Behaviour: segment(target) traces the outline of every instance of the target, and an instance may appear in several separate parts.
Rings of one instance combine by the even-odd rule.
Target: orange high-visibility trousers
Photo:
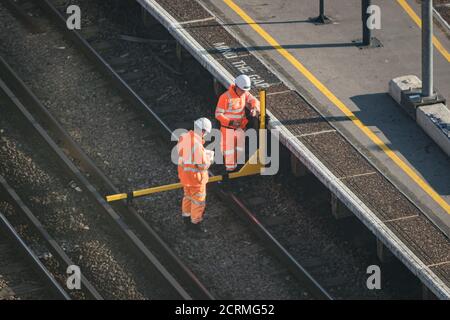
[[[206,206],[206,184],[202,184],[197,186],[184,186],[184,196],[182,202],[182,217],[190,217],[193,224],[198,224],[203,220],[203,216]]]
[[[237,94],[235,85],[231,84],[227,91],[220,96],[215,112],[215,116],[221,125],[221,148],[225,164],[227,171],[232,171],[236,169],[238,163],[245,163],[245,157],[244,151],[245,146],[245,134],[239,128],[243,130],[247,127],[248,120],[245,115],[246,108],[253,110],[259,111],[259,102],[251,93],[247,91],[240,95]]]
[[[184,196],[182,202],[182,216],[191,218],[191,222],[196,224],[202,221],[206,203],[206,187],[209,177],[208,173],[209,161],[206,150],[203,145],[205,140],[199,135],[192,130],[180,136],[178,144],[178,174],[184,189]]]
[[[244,130],[240,129],[234,129],[221,126],[221,149],[224,159],[225,168],[229,171],[235,170],[239,162],[241,164],[245,162],[245,134]]]

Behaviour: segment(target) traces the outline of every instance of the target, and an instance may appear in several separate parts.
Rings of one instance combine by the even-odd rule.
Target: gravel
[[[0,158],[3,164],[0,170],[0,174],[5,177],[47,229],[69,253],[73,261],[79,265],[85,275],[95,283],[100,291],[108,298],[123,298],[136,299],[145,297],[136,284],[142,279],[136,277],[139,271],[135,269],[133,274],[124,268],[130,269],[128,261],[132,260],[126,252],[124,248],[120,248],[116,243],[115,236],[107,231],[103,220],[98,215],[98,211],[84,192],[72,189],[69,178],[56,169],[58,165],[46,152],[45,148],[34,139],[25,142],[25,138],[11,127],[11,123],[18,123],[7,117],[0,120],[0,128],[4,131],[0,143],[2,151]],[[43,153],[39,154],[35,151],[37,146],[41,148]],[[23,163],[30,163],[30,166],[19,166]],[[83,259],[84,256],[96,259]]]
[[[196,1],[191,1],[169,0],[157,0],[158,3],[176,17],[178,21],[188,21],[207,18],[212,16],[208,12],[203,9]]]
[[[301,135],[330,130],[334,130],[319,114],[306,105],[304,101],[295,92],[292,91],[288,92],[267,97],[267,104],[274,115],[281,123],[295,135]]]
[[[0,138],[1,158],[2,165],[0,172],[19,193],[49,231],[55,237],[61,242],[65,242],[73,261],[80,265],[84,274],[97,286],[104,297],[112,299],[135,299],[164,297],[164,290],[153,287],[161,284],[154,280],[150,283],[145,279],[143,267],[129,254],[129,249],[118,244],[117,235],[108,230],[109,226],[95,208],[85,193],[77,190],[78,186],[59,170],[55,161],[46,151],[36,152],[38,147],[45,148],[31,137],[24,138],[10,123],[16,120],[6,115],[0,119],[2,134]],[[31,43],[45,52],[47,58],[57,57],[65,64],[71,64],[71,56],[65,53],[67,44],[61,39],[53,39],[51,33],[32,36],[26,33],[4,9],[0,7],[2,30],[8,30],[8,34],[2,33],[2,37],[6,35],[8,39],[2,38],[2,42],[7,44],[6,48],[19,47],[24,50]],[[66,89],[63,83],[53,80],[67,76],[62,70],[56,68],[49,70],[49,62],[44,62],[36,51],[30,56],[21,56],[26,59],[21,64],[20,72],[31,66],[33,75],[44,76],[35,83],[44,90],[48,88],[46,79],[54,86],[49,93],[60,92],[63,96]],[[80,78],[76,78],[71,84],[76,87],[85,81],[93,81],[97,75],[88,71]],[[53,101],[71,112],[71,105],[60,101]],[[19,46],[12,45],[18,38],[25,39]],[[78,102],[86,100],[87,96],[78,96]],[[40,98],[48,102],[46,94]],[[96,258],[88,261],[82,257]],[[72,130],[75,135],[80,132]],[[56,52],[63,53],[59,57]],[[21,53],[16,51],[13,55]]]
[[[336,299],[399,299],[414,298],[418,293],[412,274],[406,277],[406,282],[399,281],[399,274],[383,272],[384,277],[382,290],[373,291],[367,290],[366,283],[367,275],[366,270],[369,265],[379,265],[375,252],[370,249],[375,247],[375,239],[357,219],[348,219],[337,221],[331,216],[330,195],[328,190],[311,176],[299,178],[285,175],[273,176],[275,177],[251,178],[247,182],[241,181],[238,185],[246,195],[246,199],[257,199],[263,196],[265,200],[258,206],[253,206],[260,220],[288,250],[319,282],[324,285]],[[409,272],[402,271],[406,276]]]
[[[447,2],[447,6],[441,6],[437,7],[437,10],[446,22],[450,24],[450,7]]]
[[[43,287],[45,284],[38,277],[27,261],[17,254],[16,249],[12,244],[9,239],[6,239],[6,235],[0,233],[0,297],[2,292],[6,294],[7,292],[16,293],[12,296],[5,299],[9,300],[46,299],[52,299],[53,295]],[[14,213],[14,209],[6,203],[0,201],[0,212],[6,216],[9,216]],[[29,289],[35,289],[41,287],[43,288],[41,290],[29,291]]]
[[[45,105],[61,122],[73,137],[122,190],[176,181],[176,166],[166,160],[171,157],[166,143],[144,138],[154,136],[154,131],[138,114],[132,115],[132,109],[117,98],[117,92],[102,84],[88,62],[56,33],[49,31],[43,38],[36,37],[9,47],[6,58],[17,69],[38,97],[45,101]],[[183,230],[180,214],[180,192],[162,194],[135,202],[137,209],[164,237],[181,257],[218,297],[238,298],[293,299],[308,298],[295,282],[290,281],[287,273],[274,259],[270,257],[251,235],[244,231],[231,212],[215,196],[209,196],[206,224],[210,234],[207,240],[196,240]],[[175,103],[187,108],[198,106],[201,98],[185,99],[189,95],[183,81],[170,79],[162,68],[148,57],[144,71],[156,76],[161,75],[161,82],[153,84],[150,94],[169,92],[174,88],[182,93],[154,102],[162,106]],[[123,43],[116,56],[127,53],[132,59],[139,44]],[[91,270],[96,271],[94,261],[103,262],[80,253],[83,257],[79,262],[92,263]],[[17,29],[2,35],[8,42],[17,38]],[[257,253],[245,249],[250,243],[256,246]],[[86,246],[97,248],[96,242],[87,240]],[[64,50],[52,50],[55,45],[66,47]],[[38,65],[47,66],[37,72]],[[262,265],[257,262],[266,260],[268,264]],[[106,287],[110,279],[104,279]],[[82,0],[81,7],[88,2]],[[235,233],[236,228],[243,231]],[[176,89],[177,82],[182,84]],[[31,47],[33,54],[29,55]]]
[[[420,211],[402,196],[395,188],[395,187],[380,175],[370,175],[368,176],[353,177],[344,180],[343,182],[354,190],[355,190],[359,197],[363,198],[370,206],[374,211],[383,221],[419,215]]]
[[[450,284],[450,262],[447,262],[446,264],[435,266],[430,268],[431,270],[437,274],[439,274],[441,279],[449,286]]]
[[[350,146],[337,132],[329,132],[325,133],[301,137],[300,140],[304,142],[310,150],[315,150],[314,154],[318,154],[321,161],[327,164],[327,166],[337,177],[342,178],[351,177],[357,175],[361,175],[370,174],[375,172],[374,168],[369,165],[358,153],[355,149]]]
[[[46,105],[61,121],[73,137],[122,190],[176,181],[176,167],[166,160],[170,156],[166,143],[148,137],[154,137],[154,132],[143,119],[122,101],[110,101],[117,94],[105,86],[68,45],[58,37],[52,40],[61,41],[67,49],[53,51],[47,36],[38,47],[35,40],[10,49],[8,54],[16,67],[24,65],[21,71],[39,98],[47,97]],[[181,197],[179,192],[155,195],[151,198],[136,200],[135,205],[140,213],[151,223],[217,296],[229,298],[307,298],[292,282],[289,275],[280,270],[280,266],[272,260],[240,224],[236,223],[235,218],[214,195],[209,195],[206,224],[210,234],[209,240],[193,240],[183,230],[178,217]],[[320,266],[313,272],[323,279],[338,275],[338,283],[333,289],[333,293],[339,298],[358,297],[407,297],[415,294],[413,290],[401,284],[404,291],[399,288],[400,284],[391,279],[392,286],[377,292],[368,291],[365,287],[365,270],[368,265],[377,263],[373,253],[368,253],[366,241],[363,246],[349,239],[356,230],[367,230],[363,228],[344,227],[323,213],[328,213],[329,193],[323,189],[311,188],[308,184],[298,187],[298,181],[286,183],[290,178],[286,175],[276,177],[258,178],[242,186],[240,191],[246,194],[270,195],[270,204],[260,213],[262,218],[275,218],[280,216],[288,222],[278,226],[274,223],[273,231],[287,242],[299,257],[320,258]],[[189,87],[184,79],[168,73],[166,69],[156,64],[153,56],[146,45],[121,42],[108,57],[126,56],[136,62],[135,71],[144,73],[149,76],[132,83],[138,93],[146,99],[153,108],[161,110],[174,105],[191,112],[181,112],[164,119],[173,123],[191,121],[200,114],[209,115],[213,108],[208,96],[198,94]],[[272,107],[276,116],[280,115],[281,120],[299,116],[299,123],[292,123],[291,128],[303,134],[331,128],[328,124],[303,103],[298,103],[299,97],[285,99],[285,94],[274,95],[279,103]],[[96,16],[87,17],[88,21],[101,21],[108,25],[101,39],[115,38],[114,34],[123,34],[126,29],[106,23],[112,18],[104,16],[105,10],[88,10]],[[44,61],[58,72],[49,73],[45,67],[37,74],[33,63],[23,63],[35,60],[34,56],[44,57]],[[160,51],[164,52],[164,58],[172,64],[174,53],[173,48],[160,46]],[[182,66],[188,73],[195,64],[189,61]],[[33,57],[27,52],[27,46],[33,46]],[[144,30],[135,25],[130,29],[138,29],[141,34]],[[197,88],[203,83],[197,79]],[[14,35],[1,35],[9,37],[14,40]],[[349,163],[350,174],[354,167]],[[311,117],[319,120],[310,122]],[[82,6],[88,2],[81,1]],[[158,52],[153,45],[151,49]]]
[[[206,48],[211,53],[213,57],[220,59],[225,68],[229,70],[231,74],[238,75],[236,74],[244,73],[250,76],[254,75],[258,75],[268,84],[279,84],[280,80],[263,65],[259,61],[256,57],[252,55],[225,30],[216,22],[201,22],[187,26],[186,30]],[[229,47],[238,55],[223,59],[225,57],[213,46],[215,44],[221,44]]]
[[[415,218],[400,220],[389,223],[400,235],[401,238],[409,242],[413,251],[417,254],[418,257],[428,265],[450,262],[450,244],[445,236],[440,233],[433,232],[434,226],[425,217],[421,216]]]
[[[0,212],[2,212],[22,239],[41,261],[47,269],[55,278],[63,288],[65,287],[67,278],[66,269],[50,252],[46,245],[44,240],[39,236],[36,233],[32,227],[26,222],[24,217],[18,213],[13,205],[7,202],[0,202]],[[68,294],[74,299],[86,299],[85,292],[82,290],[67,290]],[[53,298],[45,293],[35,297],[37,299]]]

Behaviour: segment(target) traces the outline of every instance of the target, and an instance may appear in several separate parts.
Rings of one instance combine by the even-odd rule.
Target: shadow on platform
[[[450,168],[450,160],[442,151],[422,130],[413,119],[406,115],[406,114],[387,93],[377,93],[354,96],[350,98],[360,111],[354,112],[357,117],[376,134],[381,134],[390,142],[386,144],[392,150],[400,153],[425,179],[438,193],[445,196],[450,194],[450,185],[445,177],[450,176],[450,172],[440,172],[436,168],[436,162],[438,160],[441,168]],[[376,151],[380,150],[378,146],[372,145],[369,149]]]

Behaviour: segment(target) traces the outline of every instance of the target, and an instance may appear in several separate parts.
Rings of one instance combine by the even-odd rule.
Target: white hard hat
[[[200,129],[200,130],[204,130],[208,133],[211,133],[212,127],[211,121],[208,119],[204,117],[197,119],[194,123],[194,127]]]
[[[235,81],[235,85],[241,89],[245,91],[249,91],[251,88],[251,79],[246,75],[243,74],[236,77]]]

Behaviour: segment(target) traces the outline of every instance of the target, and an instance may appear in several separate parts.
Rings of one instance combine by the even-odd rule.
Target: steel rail
[[[332,299],[331,295],[296,261],[280,243],[275,240],[268,230],[264,228],[253,213],[247,208],[243,204],[236,196],[222,190],[220,190],[219,195],[223,200],[225,196],[232,203],[233,211],[246,221],[252,231],[259,237],[272,253],[276,253],[275,255],[287,268],[313,295],[316,299]],[[100,68],[111,80],[132,105],[139,110],[143,110],[151,115],[151,120],[160,127],[161,134],[166,138],[171,138],[175,136],[171,129],[119,75],[114,70],[81,35],[77,30],[67,30],[64,18],[56,8],[47,0],[43,0],[40,6],[53,17],[68,37],[78,45]]]
[[[5,216],[0,212],[0,229],[2,233],[7,237],[17,250],[17,251],[29,264],[37,274],[40,279],[44,282],[46,287],[51,291],[56,300],[71,300],[70,296],[65,291],[49,271],[43,264],[35,254],[28,246],[11,224]]]
[[[36,19],[33,17],[29,15],[13,0],[4,0],[3,3],[5,6],[7,8],[23,22],[29,30],[33,33],[42,33],[43,31],[39,25],[37,23]]]
[[[6,181],[1,175],[0,177],[0,198],[1,198],[14,206],[20,214],[34,230],[43,240],[53,256],[57,259],[59,263],[68,267],[75,264],[67,255],[54,238],[52,238],[38,219],[25,204],[15,191]],[[103,300],[103,298],[86,277],[82,273],[81,278],[82,289],[90,299]]]
[[[90,176],[90,181],[94,182],[99,185],[104,192],[118,193],[119,191],[110,180],[86,154],[48,110],[28,88],[19,77],[0,57],[0,73],[8,77],[9,83],[11,87],[21,91],[21,100],[25,102],[28,110],[50,134],[58,138],[59,145],[70,154],[70,157],[76,160],[79,167]],[[145,220],[136,211],[133,207],[127,206],[120,202],[115,208],[125,220],[130,220],[132,226],[139,230],[139,234],[145,237],[145,245],[153,250],[167,268],[172,272],[175,277],[189,293],[193,299],[204,299],[213,300],[213,296],[190,269],[185,265],[173,251]]]
[[[45,142],[54,156],[60,161],[63,169],[87,191],[87,194],[100,212],[108,219],[127,243],[140,255],[149,266],[148,271],[155,270],[160,274],[180,298],[188,300],[192,299],[192,297],[164,266],[154,254],[143,243],[135,233],[112,208],[103,198],[96,189],[86,178],[62,150],[46,132],[22,104],[17,97],[30,96],[30,91],[26,87],[22,81],[16,81],[20,78],[16,77],[12,78],[8,78],[8,82],[15,82],[15,94],[10,89],[1,79],[0,82],[0,87],[10,99],[18,113],[28,125],[27,130],[31,131]],[[8,76],[14,75],[11,69],[4,60],[0,56],[0,71],[8,70],[8,73],[1,72],[3,80]],[[23,86],[16,86],[19,84]]]
[[[333,174],[326,165],[299,140],[268,110],[267,114],[271,117],[268,127],[279,132],[280,140],[294,156],[298,158],[325,186],[341,200],[372,233],[391,250],[391,252],[437,296],[443,299],[450,299],[450,288],[429,269],[407,246],[397,235],[384,224],[374,212],[374,210],[370,208],[348,187]],[[192,56],[222,84],[226,87],[233,82],[233,75],[209,54],[204,54],[207,50],[184,29],[176,19],[172,16],[154,0],[136,0],[157,20],[168,30],[170,34],[182,44]],[[279,73],[266,63],[258,52],[251,53],[270,71],[274,74],[300,97],[304,98],[306,103],[322,116],[325,117],[311,101],[303,94],[296,90],[291,80]],[[248,41],[244,40],[241,35],[238,35],[218,17],[215,16],[216,21],[245,47],[250,46]],[[375,167],[372,160],[362,153],[355,143],[343,136],[346,141],[350,143],[371,165]],[[426,213],[417,206],[405,192],[396,189],[416,207],[428,217]],[[213,16],[214,15],[211,10],[198,0],[194,0]],[[394,180],[379,171],[392,185],[397,186]],[[435,222],[431,221],[437,228],[441,229]],[[328,122],[334,128],[334,122]]]

